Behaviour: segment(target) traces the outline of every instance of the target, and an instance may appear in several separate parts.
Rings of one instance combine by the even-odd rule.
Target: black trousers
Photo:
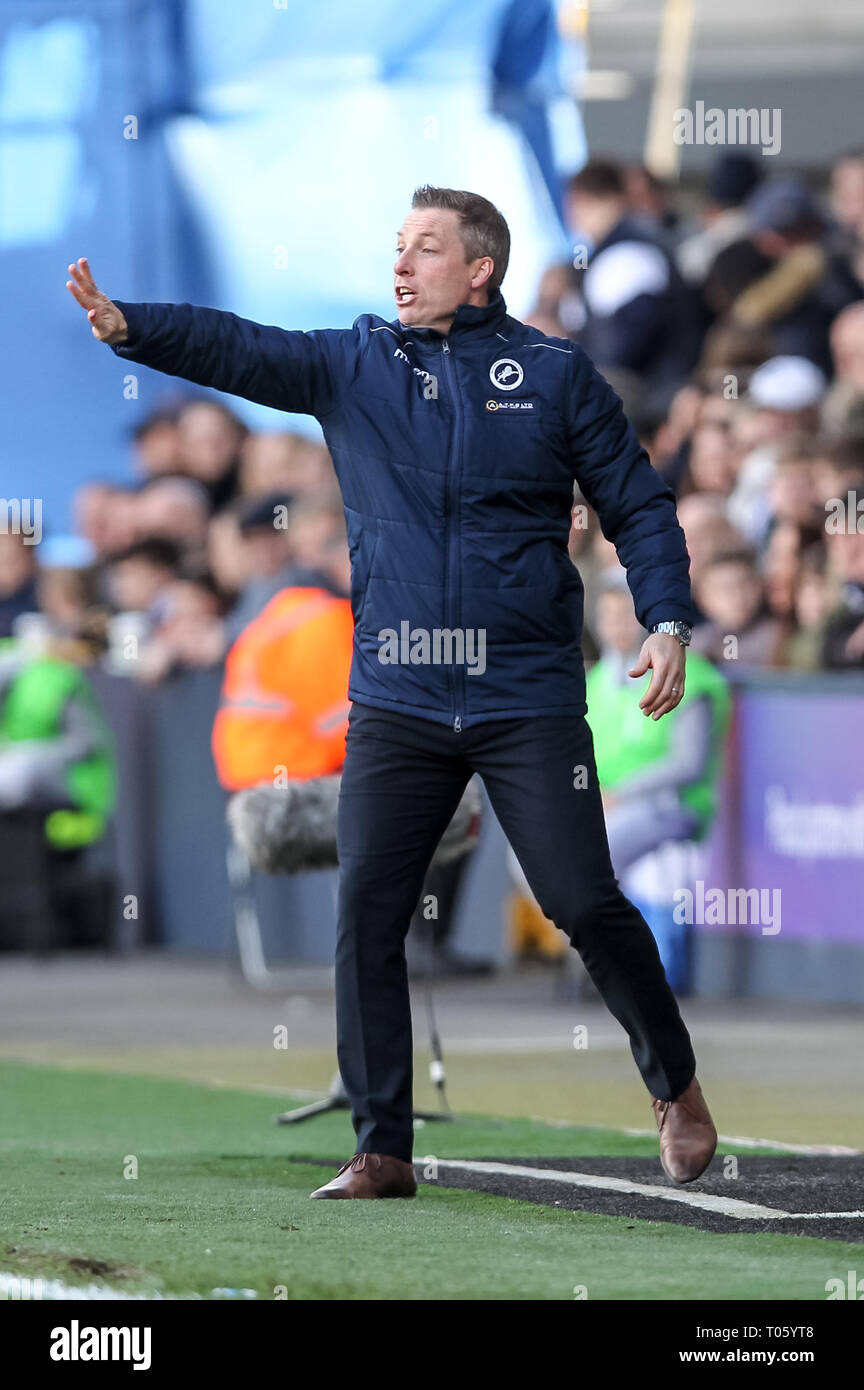
[[[695,1074],[695,1057],[648,924],[619,888],[611,865],[590,730],[583,716],[555,716],[489,721],[458,733],[447,726],[354,703],[350,714],[338,817],[339,884],[336,992],[339,1069],[351,1103],[358,1152],[375,1152],[411,1160],[413,1143],[412,1108],[413,1052],[412,1027],[404,942],[431,857],[473,771],[481,776],[493,808],[544,913],[567,934],[610,1011],[626,1030],[636,1064],[652,1097],[672,1101],[686,1089]]]

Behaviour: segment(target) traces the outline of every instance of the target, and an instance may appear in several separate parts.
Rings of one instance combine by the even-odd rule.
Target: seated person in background
[[[162,616],[166,591],[175,580],[179,571],[180,555],[177,545],[167,539],[152,538],[136,542],[107,560],[106,571],[108,594],[113,607],[119,612],[146,613],[150,628],[157,626]]]
[[[640,710],[629,671],[635,667],[645,635],[636,617],[623,571],[606,578],[598,605],[598,633],[602,655],[587,676],[586,698],[606,816],[607,834],[616,875],[668,840],[703,839],[713,819],[722,748],[729,718],[730,698],[725,678],[704,658],[691,652],[687,656],[685,693],[671,720],[653,721]]]
[[[292,584],[295,567],[288,535],[288,519],[294,503],[291,494],[279,492],[263,496],[253,496],[239,502],[231,509],[240,543],[237,559],[243,581],[227,622],[228,640],[235,640],[265,607],[276,594]]]
[[[699,578],[706,567],[719,554],[740,548],[746,545],[743,536],[727,518],[724,499],[718,495],[693,493],[682,499],[678,505],[679,522],[684,532],[690,560],[691,583],[694,588],[694,599],[698,601],[695,590]]]
[[[824,668],[839,669],[864,666],[864,534],[854,529],[856,519],[849,517],[849,529],[830,534],[827,541],[829,560],[842,585],[840,601],[828,620],[824,630],[820,663]]]
[[[585,238],[588,261],[581,288],[585,323],[571,333],[601,370],[609,368],[629,369],[644,381],[652,410],[663,413],[676,391],[684,384],[697,359],[703,331],[698,303],[679,275],[669,255],[632,216],[622,171],[615,164],[593,160],[569,181],[568,217],[575,238]]]
[[[0,533],[0,638],[12,636],[14,621],[18,616],[35,610],[37,606],[36,587],[36,545],[28,544],[22,535],[7,530]]]
[[[289,431],[270,431],[250,434],[242,446],[240,474],[240,493],[242,497],[265,496],[279,492],[299,496],[307,496],[336,485],[334,469],[326,446]]]
[[[132,447],[136,471],[143,481],[181,472],[178,416],[184,402],[178,397],[173,404],[166,399],[164,404],[155,408],[132,429]]]
[[[190,401],[178,413],[177,458],[180,472],[202,484],[207,491],[213,510],[217,510],[232,500],[237,493],[241,450],[248,434],[247,428],[226,403],[209,397]]]
[[[676,253],[677,264],[685,280],[697,286],[704,281],[716,257],[725,247],[746,236],[750,229],[750,219],[745,204],[761,178],[759,162],[748,152],[728,151],[717,156],[709,172],[707,183],[698,211],[701,229],[678,245]]]
[[[704,566],[694,586],[696,600],[707,621],[693,630],[692,650],[718,664],[731,659],[758,666],[776,666],[782,657],[783,624],[766,612],[764,585],[753,553],[745,548],[716,555]]]
[[[3,943],[17,947],[107,944],[111,930],[111,903],[118,900],[104,871],[99,879],[91,866],[82,875],[80,865],[89,847],[102,840],[115,799],[115,755],[113,738],[87,677],[77,665],[56,655],[50,641],[40,649],[26,641],[0,640],[0,933]]]
[[[138,494],[135,518],[136,532],[139,539],[160,538],[174,542],[181,550],[186,560],[201,561],[206,548],[210,510],[209,494],[204,486],[193,479],[177,476],[156,479],[146,484]]]
[[[21,812],[44,812],[46,838],[57,849],[77,848],[95,841],[104,833],[107,817],[113,807],[115,778],[113,739],[86,676],[75,664],[55,658],[50,649],[40,656],[13,638],[0,641],[0,812],[7,814]]]
[[[821,667],[826,627],[837,605],[839,585],[827,565],[826,547],[821,544],[809,546],[801,556],[796,579],[793,600],[794,625],[785,644],[783,664],[792,670],[816,670]]]
[[[111,481],[97,480],[82,485],[74,494],[73,507],[76,534],[90,546],[96,561],[104,561],[125,550],[138,539],[138,520],[139,496],[137,491],[117,485]]]
[[[180,669],[209,668],[221,663],[226,647],[226,635],[223,620],[225,602],[210,574],[203,571],[181,574],[164,594],[161,621],[142,646],[134,674],[139,679],[153,683]]]
[[[864,430],[862,423],[864,416],[864,298],[845,308],[833,321],[830,331],[831,350],[834,364],[835,380],[822,406],[822,424],[825,432],[833,436],[854,435],[860,438]]]

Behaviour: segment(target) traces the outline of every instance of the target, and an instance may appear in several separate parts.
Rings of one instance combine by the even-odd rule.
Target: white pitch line
[[[798,1220],[819,1219],[837,1219],[864,1218],[864,1211],[831,1212],[822,1212],[792,1213],[787,1215],[792,1219]]]
[[[719,1134],[718,1143],[724,1145],[734,1145],[740,1147],[770,1147],[786,1152],[803,1155],[820,1156],[860,1156],[863,1151],[840,1145],[810,1145],[790,1143],[767,1138]],[[656,1131],[645,1128],[627,1128],[619,1132],[636,1137],[656,1137]],[[568,1121],[565,1126],[570,1127],[573,1122]],[[607,1126],[603,1128],[614,1128],[614,1126]]]
[[[687,1192],[653,1184],[646,1184],[613,1177],[565,1170],[539,1169],[521,1165],[509,1165],[476,1160],[439,1160],[437,1166],[472,1172],[522,1177],[563,1183],[575,1186],[622,1193],[674,1202],[740,1219],[786,1219],[799,1220],[864,1218],[864,1211],[792,1213],[732,1198],[720,1197],[709,1194]]]
[[[781,1210],[745,1202],[737,1199],[685,1192],[659,1185],[639,1183],[612,1177],[565,1170],[537,1169],[519,1165],[508,1165],[479,1161],[438,1159],[438,1168],[452,1168],[463,1171],[515,1177],[522,1177],[606,1191],[610,1191],[674,1202],[741,1219],[785,1218],[791,1214]]]

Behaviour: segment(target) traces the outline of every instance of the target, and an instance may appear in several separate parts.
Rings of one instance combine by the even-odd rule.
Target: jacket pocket
[[[351,582],[350,597],[355,626],[359,628],[368,602],[369,587],[372,579],[374,563],[380,536],[377,524],[366,518],[357,517],[354,522],[357,528],[349,542],[349,552],[351,563]]]

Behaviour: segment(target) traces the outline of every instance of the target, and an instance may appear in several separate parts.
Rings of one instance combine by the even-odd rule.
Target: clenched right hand
[[[96,286],[86,257],[80,257],[77,263],[70,264],[68,269],[72,279],[66,282],[67,287],[75,299],[87,312],[93,334],[98,340],[110,344],[122,343],[128,337],[128,327],[126,319],[118,307],[103,293]]]

